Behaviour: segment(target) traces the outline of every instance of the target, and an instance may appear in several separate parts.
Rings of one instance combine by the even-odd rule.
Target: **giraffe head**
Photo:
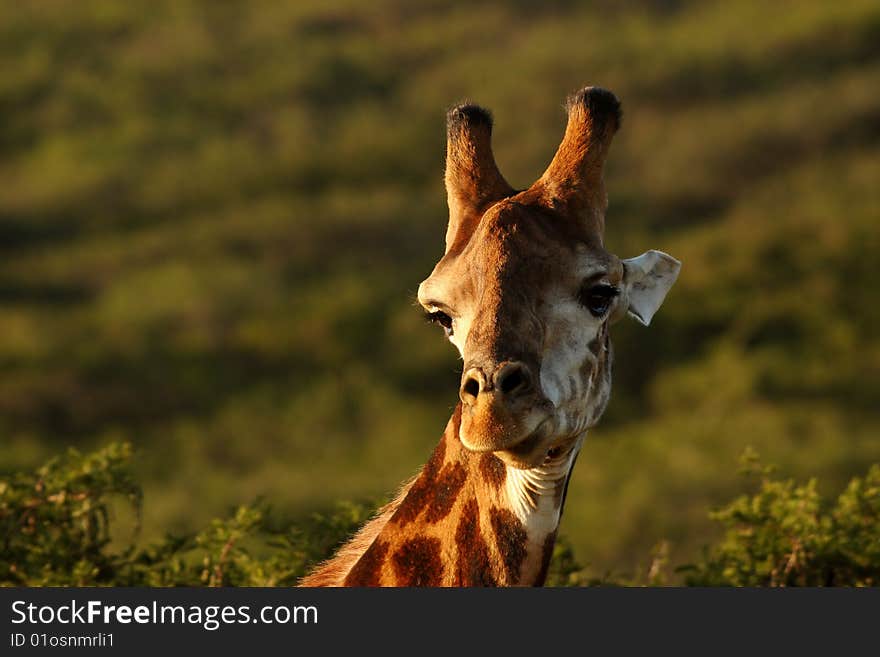
[[[562,141],[546,172],[524,192],[512,189],[497,169],[490,145],[492,121],[488,111],[470,104],[452,108],[447,115],[447,155],[445,180],[450,214],[444,254],[417,294],[430,319],[441,325],[463,359],[460,395],[462,410],[459,438],[466,448],[476,452],[493,452],[513,467],[532,468],[572,448],[601,415],[610,396],[612,351],[607,327],[628,313],[647,326],[679,273],[680,262],[662,252],[652,251],[625,261],[605,250],[603,238],[607,199],[603,178],[603,165],[621,117],[619,102],[613,94],[600,88],[586,88],[567,99],[568,124]]]

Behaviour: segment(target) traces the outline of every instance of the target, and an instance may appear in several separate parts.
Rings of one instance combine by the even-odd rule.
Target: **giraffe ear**
[[[650,250],[640,256],[622,261],[624,268],[624,284],[628,313],[643,325],[648,326],[677,278],[681,268],[681,262],[662,251]]]

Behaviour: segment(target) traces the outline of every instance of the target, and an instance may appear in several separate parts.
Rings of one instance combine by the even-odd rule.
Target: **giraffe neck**
[[[389,586],[429,586],[542,585],[545,580],[562,511],[567,483],[581,440],[558,456],[533,469],[523,470],[508,466],[493,454],[475,454],[462,447],[459,437],[460,405],[452,416],[440,441],[427,464],[396,500],[389,505],[329,562],[302,581],[302,585]]]

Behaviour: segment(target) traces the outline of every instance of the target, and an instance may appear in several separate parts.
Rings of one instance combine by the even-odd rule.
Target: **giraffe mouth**
[[[458,433],[460,441],[465,448],[472,452],[481,453],[489,452],[498,453],[510,452],[513,459],[520,460],[535,449],[550,436],[550,414],[543,409],[533,407],[524,413],[513,414],[506,409],[497,405],[490,405],[476,410],[467,408],[463,409]]]
[[[543,423],[538,430],[533,433],[517,444],[504,450],[517,459],[525,459],[538,449],[538,448],[544,440],[543,432],[540,430]]]
[[[578,443],[577,438],[572,436],[559,437],[552,430],[552,423],[548,418],[540,424],[537,430],[515,445],[495,452],[497,456],[511,466],[521,469],[529,469],[550,464],[559,463],[567,459]]]
[[[553,449],[554,439],[550,430],[549,418],[543,418],[535,428],[523,438],[513,443],[486,450],[472,450],[476,451],[490,451],[510,466],[520,469],[528,469],[538,466],[546,459],[548,452]]]

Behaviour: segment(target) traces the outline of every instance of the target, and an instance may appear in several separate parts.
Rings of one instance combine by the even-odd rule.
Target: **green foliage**
[[[171,536],[138,548],[135,534],[122,540],[113,535],[114,500],[121,499],[136,518],[141,513],[142,494],[130,473],[131,446],[114,444],[85,456],[71,450],[64,458],[55,458],[32,474],[20,473],[0,481],[0,528],[4,537],[0,560],[0,585],[50,586],[291,586],[316,563],[330,556],[338,546],[369,518],[373,505],[340,504],[328,514],[313,514],[302,521],[278,523],[265,504],[238,507],[228,518],[212,520],[204,531],[185,536]],[[880,577],[880,465],[872,466],[865,478],[854,478],[831,509],[819,497],[814,479],[804,485],[770,479],[770,468],[759,468],[753,460],[750,470],[761,477],[760,489],[753,495],[744,495],[711,516],[729,529],[719,544],[705,548],[702,562],[680,568],[690,586],[804,586],[877,585]],[[547,582],[548,586],[660,586],[673,583],[668,575],[669,545],[665,540],[655,546],[648,571],[628,575],[607,573],[598,578],[577,562],[570,541],[561,536],[556,543]]]
[[[546,581],[546,586],[580,586],[584,581],[583,568],[576,559],[570,542],[563,536],[558,536],[554,548]]]
[[[276,524],[264,504],[240,507],[226,519],[213,519],[205,530],[189,536],[166,536],[163,540],[138,548],[134,537],[113,537],[111,518],[120,510],[113,502],[122,499],[133,516],[140,517],[142,493],[130,474],[131,447],[127,444],[114,444],[84,456],[71,449],[64,458],[55,458],[32,474],[17,474],[0,482],[0,528],[4,537],[0,560],[0,585],[49,586],[278,586],[294,584],[308,566],[327,555],[367,519],[370,509],[366,505],[343,504],[329,514],[315,514],[295,526]]]
[[[618,571],[606,571],[598,575],[593,567],[582,565],[576,558],[570,541],[564,536],[558,536],[545,586],[575,587],[582,586],[664,586],[675,584],[669,573],[669,543],[665,540],[658,543],[652,548],[650,564],[647,569],[637,566],[632,572]]]
[[[126,469],[131,452],[129,445],[111,445],[105,449],[83,456],[72,450],[63,458],[54,458],[33,474],[18,474],[0,482],[0,532],[3,548],[0,552],[0,582],[7,585],[81,585],[114,580],[120,558],[105,551],[110,541],[110,511],[107,500],[114,496],[120,496],[128,502],[139,517],[141,508],[141,492]]]
[[[753,495],[744,495],[710,515],[728,529],[722,541],[707,550],[701,563],[685,568],[688,584],[702,586],[732,585],[737,586],[877,586],[880,582],[880,465],[874,464],[863,478],[854,478],[832,506],[819,495],[815,478],[802,485],[790,480],[781,481],[770,478],[771,468],[754,468],[751,473],[761,478],[759,490]]]

